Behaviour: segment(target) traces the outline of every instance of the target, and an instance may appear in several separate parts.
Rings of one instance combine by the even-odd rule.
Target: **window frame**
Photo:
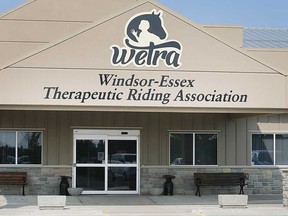
[[[203,167],[204,166],[218,166],[218,155],[219,141],[218,143],[219,135],[219,131],[215,130],[210,131],[205,131],[199,130],[201,131],[182,131],[184,130],[179,131],[175,130],[172,130],[168,132],[169,151],[169,155],[168,160],[169,166],[177,166],[175,167],[182,166],[192,166],[194,167],[199,166]],[[171,164],[171,142],[170,135],[174,133],[175,134],[192,134],[193,136],[193,144],[192,149],[193,147],[193,164],[187,164],[175,165]],[[216,156],[216,164],[204,165],[199,164],[195,164],[196,145],[196,141],[195,139],[196,135],[200,135],[198,134],[215,134],[217,135],[216,148],[217,149]]]
[[[279,135],[287,135],[288,137],[288,133],[287,131],[283,132],[275,132],[273,131],[269,132],[251,131],[250,134],[250,166],[258,167],[262,167],[269,166],[269,167],[276,166],[288,166],[288,163],[287,165],[283,164],[276,164],[276,136]],[[253,135],[256,135],[254,134],[263,135],[272,135],[273,137],[273,164],[269,165],[258,165],[252,164],[252,160],[253,144]]]
[[[39,164],[27,164],[23,163],[19,164],[17,159],[14,164],[0,164],[0,167],[7,166],[42,166],[44,159],[43,161],[44,141],[44,130],[38,129],[26,129],[20,130],[22,129],[14,130],[5,129],[1,130],[0,131],[1,133],[6,132],[14,132],[15,134],[15,158],[18,158],[18,133],[21,132],[31,133],[35,132],[37,133],[41,133],[41,160]]]

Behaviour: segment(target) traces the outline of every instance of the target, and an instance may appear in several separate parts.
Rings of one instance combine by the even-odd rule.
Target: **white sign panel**
[[[275,74],[241,74],[225,73],[221,74],[213,72],[184,72],[146,71],[123,71],[105,70],[101,71],[95,70],[67,70],[39,69],[7,69],[5,80],[0,87],[1,92],[6,92],[0,95],[1,104],[30,105],[59,105],[63,106],[67,105],[80,106],[108,106],[119,107],[123,106],[140,107],[188,107],[205,108],[210,107],[219,108],[223,107],[228,108],[286,108],[286,80],[282,76]]]

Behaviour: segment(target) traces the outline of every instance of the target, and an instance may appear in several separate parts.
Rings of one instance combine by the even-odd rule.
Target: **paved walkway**
[[[203,195],[202,197],[198,197],[190,195],[160,196],[117,195],[91,195],[75,197],[71,196],[67,197],[65,210],[39,210],[37,203],[37,196],[26,196],[0,195],[0,216],[10,216],[29,216],[45,216],[86,216],[90,215],[101,216],[182,216],[235,216],[241,215],[250,216],[269,216],[273,215],[278,216],[288,216],[288,208],[283,207],[281,196],[249,196],[248,208],[242,209],[221,209],[218,204],[217,196],[213,195]]]

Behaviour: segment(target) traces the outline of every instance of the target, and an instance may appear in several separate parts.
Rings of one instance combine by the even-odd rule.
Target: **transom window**
[[[251,164],[254,165],[288,165],[288,134],[252,134],[252,147]]]
[[[194,132],[189,133],[185,132],[181,133],[177,132],[171,132],[169,136],[170,136],[170,164],[173,165],[217,165],[217,133],[192,133]]]
[[[42,158],[43,133],[38,131],[0,131],[0,164],[41,164]]]

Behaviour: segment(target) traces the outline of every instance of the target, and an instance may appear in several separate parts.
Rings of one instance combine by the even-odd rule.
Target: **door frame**
[[[83,194],[140,194],[140,130],[134,129],[136,130],[130,130],[132,129],[127,130],[111,129],[73,129],[73,156],[72,179],[72,187],[75,188],[76,186],[76,167],[104,167],[105,171],[105,189],[102,191],[83,191],[82,195]],[[118,165],[108,164],[108,139],[113,140],[123,140],[127,139],[132,140],[136,140],[136,149],[137,155],[136,153],[137,161],[135,166],[136,168],[136,190],[130,191],[108,191],[108,167],[114,166],[116,167]],[[76,139],[105,139],[105,164],[78,164],[77,166],[76,159]],[[126,166],[124,163],[122,166]]]

